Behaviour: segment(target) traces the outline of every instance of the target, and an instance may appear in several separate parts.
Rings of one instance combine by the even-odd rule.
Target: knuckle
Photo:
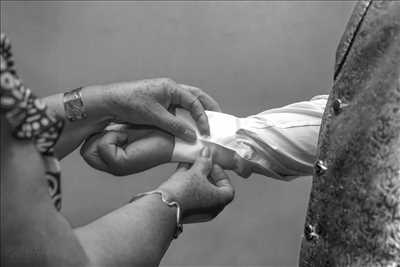
[[[195,167],[191,169],[187,172],[188,176],[192,177],[196,179],[197,179],[203,176],[200,169],[200,166],[196,165],[198,166],[193,166]]]
[[[94,158],[90,156],[91,155],[86,152],[82,152],[81,150],[81,155],[83,159],[88,165],[93,166],[91,167],[98,165],[95,163],[97,163],[94,159]]]
[[[231,189],[227,190],[223,196],[223,204],[226,205],[233,201],[233,200],[235,196],[235,190],[233,188],[229,188]]]
[[[123,170],[120,168],[114,166],[110,168],[109,171],[112,175],[119,177],[127,175],[127,173]]]
[[[160,78],[159,81],[163,86],[168,88],[169,87],[173,87],[173,86],[175,83],[175,81],[170,78],[164,77],[162,78]]]
[[[192,174],[190,175],[192,179],[196,181],[200,180],[203,176],[201,173],[197,172],[192,172],[194,173],[190,173]]]
[[[210,166],[211,164],[211,162],[209,158],[199,158],[198,161],[198,166],[197,170],[201,173],[205,172]]]
[[[177,133],[184,133],[185,129],[183,126],[176,121],[173,120],[169,122],[168,125],[171,130]]]
[[[194,108],[200,108],[201,106],[201,102],[199,96],[198,96],[191,94],[192,102],[190,104],[190,108],[196,109]]]
[[[192,101],[189,106],[189,109],[193,111],[196,115],[200,117],[203,113],[204,108],[203,107],[198,97],[195,97]]]
[[[85,145],[86,144],[82,145],[79,151],[80,155],[84,158],[86,157],[87,153],[87,147],[86,149]]]

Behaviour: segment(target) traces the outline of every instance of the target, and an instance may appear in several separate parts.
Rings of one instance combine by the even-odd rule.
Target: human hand
[[[174,135],[187,141],[192,142],[196,140],[196,133],[188,124],[176,117],[168,111],[177,107],[182,107],[190,112],[198,127],[201,134],[209,135],[209,127],[207,117],[204,111],[209,110],[220,111],[219,105],[208,95],[198,88],[177,83],[170,79],[162,78],[112,84],[104,86],[105,90],[104,99],[107,109],[112,115],[116,121],[129,123],[155,126]]]
[[[167,133],[152,127],[139,127],[131,125],[119,125],[119,127],[114,129],[95,134],[89,137],[82,146],[80,152],[85,161],[91,166],[96,169],[110,173],[117,176],[127,175],[137,173],[170,161],[174,145],[174,137]]]
[[[183,223],[194,223],[208,221],[217,216],[224,208],[228,204],[234,199],[234,189],[229,178],[222,168],[217,165],[213,165],[212,158],[209,148],[205,147],[192,166],[184,163],[179,164],[176,172],[166,181],[157,188],[165,192],[181,205]]]
[[[164,163],[171,162],[175,144],[175,138],[167,133],[154,127],[115,124],[108,128],[104,132],[91,135],[83,144],[80,151],[83,158],[89,165],[96,169],[110,173],[117,176],[127,175],[137,173]],[[248,161],[245,165],[243,160],[234,152],[215,145],[210,143],[202,143],[198,149],[198,154],[205,145],[210,149],[214,163],[220,166],[225,170],[232,170],[242,177],[247,178],[258,167]],[[187,158],[187,163],[193,163],[196,158]]]

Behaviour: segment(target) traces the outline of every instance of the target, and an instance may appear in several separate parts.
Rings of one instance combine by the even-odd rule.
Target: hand
[[[175,174],[170,177],[166,182],[159,186],[159,189],[165,192],[181,205],[182,213],[183,223],[191,223],[209,221],[218,215],[224,208],[228,204],[234,199],[234,190],[229,178],[222,168],[217,165],[212,165],[212,157],[209,149],[205,147],[192,166],[183,163],[179,164],[178,168]]]
[[[170,161],[174,146],[174,137],[167,133],[152,127],[137,127],[130,125],[120,125],[118,128],[93,135],[88,138],[82,146],[80,151],[83,158],[89,165],[98,170],[105,171],[117,176],[127,175],[137,173]]]
[[[134,124],[152,125],[160,128],[171,134],[187,141],[192,142],[196,140],[196,133],[188,124],[178,119],[171,113],[167,110],[172,110],[176,107],[179,106],[189,111],[198,126],[200,133],[205,135],[209,135],[209,126],[205,110],[209,110],[220,111],[218,104],[208,95],[201,90],[194,87],[175,83],[172,79],[163,78],[132,82],[112,84],[105,87],[105,96],[104,100],[109,111],[117,121],[127,122]]]
[[[171,161],[172,154],[174,149],[175,138],[169,134],[154,127],[115,124],[104,132],[91,135],[83,144],[80,151],[83,158],[93,168],[119,176],[134,174]],[[257,171],[257,166],[248,161],[245,165],[236,153],[226,153],[227,151],[216,146],[209,145],[214,163],[226,170],[232,170],[242,177],[246,178],[250,176],[252,172]]]

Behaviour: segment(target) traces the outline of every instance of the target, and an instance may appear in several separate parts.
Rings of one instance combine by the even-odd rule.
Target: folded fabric
[[[279,108],[267,110],[258,114],[244,118],[239,118],[228,114],[210,111],[206,111],[210,127],[210,137],[200,135],[195,123],[188,112],[182,109],[176,110],[176,115],[188,123],[197,130],[198,138],[195,143],[188,143],[176,137],[172,158],[173,162],[193,162],[204,146],[210,147],[214,156],[214,162],[227,169],[231,169],[245,178],[252,173],[258,173],[270,177],[282,180],[290,180],[297,177],[311,175],[313,170],[313,165],[316,158],[317,144],[322,115],[325,108],[328,96],[321,95],[313,98],[309,101],[295,103]]]

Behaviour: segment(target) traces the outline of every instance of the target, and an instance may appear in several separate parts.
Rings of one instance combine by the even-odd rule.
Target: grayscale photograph
[[[208,1],[5,1],[1,0],[0,79],[1,267],[84,266],[93,267],[400,267],[400,0]]]

